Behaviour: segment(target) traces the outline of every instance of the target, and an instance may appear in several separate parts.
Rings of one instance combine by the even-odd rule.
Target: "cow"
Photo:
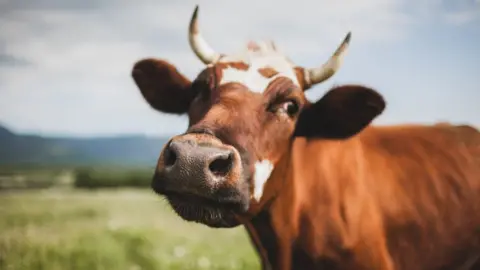
[[[205,66],[194,80],[190,80],[168,61],[156,58],[144,58],[134,63],[131,75],[142,96],[151,107],[159,112],[188,116],[188,127],[184,133],[173,136],[161,149],[152,182],[152,189],[167,200],[175,212],[186,221],[197,222],[213,228],[229,228],[244,226],[261,260],[262,269],[349,269],[406,270],[478,269],[480,248],[480,133],[472,129],[451,125],[404,124],[376,126],[372,123],[385,109],[387,104],[382,94],[369,86],[357,84],[343,84],[332,87],[315,102],[308,101],[305,91],[327,80],[338,71],[351,38],[350,31],[330,58],[320,67],[307,68],[296,65],[270,41],[249,42],[244,51],[234,54],[222,54],[213,49],[200,32],[198,25],[198,6],[196,6],[189,25],[189,45]]]

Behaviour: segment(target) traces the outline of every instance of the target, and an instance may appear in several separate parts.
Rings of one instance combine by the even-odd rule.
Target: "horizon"
[[[137,4],[127,1],[110,2],[54,1],[0,2],[0,93],[0,124],[15,133],[53,137],[97,138],[101,137],[132,136],[162,137],[183,132],[187,126],[187,116],[168,115],[154,111],[142,98],[129,73],[135,61],[148,57],[165,58],[191,79],[204,67],[189,47],[187,35],[188,24],[196,4],[199,4],[199,26],[210,44],[221,53],[232,53],[244,47],[249,40],[271,39],[297,64],[306,67],[320,66],[330,55],[348,31],[352,31],[352,39],[342,67],[334,77],[306,92],[310,100],[318,99],[333,85],[352,83],[363,84],[374,88],[385,96],[387,104],[385,112],[374,121],[374,125],[416,124],[442,122],[462,123],[480,127],[480,109],[476,104],[480,98],[480,53],[480,0],[460,0],[454,3],[443,1],[370,0],[358,1],[315,2],[304,0],[292,3],[265,2],[213,3],[206,0],[170,3],[165,1],[147,0]]]
[[[175,135],[174,133],[168,134],[170,133],[160,134],[148,134],[139,132],[137,133],[123,133],[101,134],[96,135],[94,134],[57,134],[59,133],[53,134],[38,132],[32,131],[34,132],[25,132],[16,130],[1,122],[0,123],[0,129],[3,128],[12,133],[16,136],[37,136],[46,139],[79,139],[83,140],[94,139],[104,139],[125,138],[127,137],[153,139],[167,139],[170,137]]]

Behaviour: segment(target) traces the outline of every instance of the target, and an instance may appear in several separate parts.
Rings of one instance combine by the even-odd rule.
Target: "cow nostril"
[[[177,158],[177,154],[170,148],[172,147],[168,147],[165,152],[164,155],[164,162],[165,166],[171,166],[175,163]]]
[[[209,169],[214,175],[219,176],[224,176],[228,174],[232,167],[234,158],[233,153],[229,153],[231,154],[217,156],[209,165]]]

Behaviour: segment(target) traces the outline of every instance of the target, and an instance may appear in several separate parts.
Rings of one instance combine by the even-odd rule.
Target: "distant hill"
[[[45,137],[33,135],[16,134],[4,127],[0,125],[0,165],[40,165],[47,166],[51,165],[64,166],[88,166],[93,165],[108,166],[112,165],[119,166],[154,166],[158,158],[159,153],[169,137],[161,138],[157,138],[142,136],[127,136],[92,138],[66,138]]]

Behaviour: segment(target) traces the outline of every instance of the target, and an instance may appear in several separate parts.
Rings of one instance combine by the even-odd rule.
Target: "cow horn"
[[[209,64],[214,62],[218,60],[220,56],[220,54],[214,51],[212,48],[206,41],[201,34],[199,30],[197,21],[198,11],[198,5],[197,5],[191,18],[189,28],[189,42],[192,49],[199,59],[205,64]]]
[[[305,76],[304,80],[305,84],[305,89],[306,89],[314,85],[322,82],[328,79],[332,76],[338,71],[340,67],[351,37],[351,32],[348,33],[342,42],[334,53],[327,62],[320,67],[307,69],[305,73],[304,72]]]

